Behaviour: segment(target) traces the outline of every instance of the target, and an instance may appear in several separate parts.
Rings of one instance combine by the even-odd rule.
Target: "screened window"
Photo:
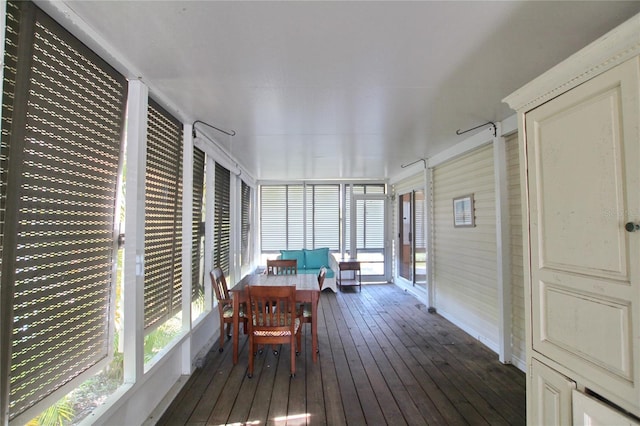
[[[204,235],[205,231],[204,222],[204,193],[205,171],[205,153],[201,150],[194,147],[193,160],[193,178],[192,221],[192,247],[191,251],[192,261],[192,290],[193,314],[194,320],[204,309]]]
[[[165,111],[150,98],[148,110],[147,139],[147,159],[145,181],[145,277],[144,281],[145,329],[147,333],[181,311],[182,289],[182,267],[181,256],[182,234],[182,126],[180,122]]]
[[[214,266],[220,266],[227,277],[230,272],[230,233],[231,229],[230,216],[230,171],[216,162],[215,171],[215,195],[214,218]]]
[[[117,236],[114,230],[116,219],[116,197],[120,167],[125,104],[127,88],[126,80],[92,52],[29,2],[7,2],[7,43],[2,118],[2,248],[4,260],[0,277],[2,340],[0,344],[1,397],[0,419],[26,423],[42,401],[52,394],[60,394],[68,383],[80,380],[108,361],[110,352],[110,321],[112,317],[115,252]]]
[[[384,203],[376,202],[361,202],[354,205],[356,217],[357,250],[379,249],[384,247]],[[385,193],[385,189],[384,185],[347,185],[345,192],[345,249],[349,253],[351,245],[351,221],[352,195],[380,195]]]
[[[241,265],[246,266],[250,264],[250,232],[251,210],[251,187],[242,180],[241,191]]]
[[[328,247],[334,251],[340,250],[340,208],[339,204],[340,196],[340,185],[306,185],[307,195],[306,199],[307,211],[307,237],[306,248],[315,249],[315,248]]]
[[[283,249],[292,249],[328,247],[332,250],[338,251],[340,247],[340,185],[272,185],[270,186],[261,186],[261,247],[263,252],[276,252]]]
[[[283,185],[279,186],[262,186],[260,189],[260,200],[261,206],[260,210],[261,232],[261,248],[263,252],[272,251],[276,251],[282,249],[288,249],[287,242],[287,225],[288,221],[287,212],[287,186]]]

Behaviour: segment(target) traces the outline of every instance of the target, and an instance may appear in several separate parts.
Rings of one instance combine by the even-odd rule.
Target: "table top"
[[[345,261],[340,261],[339,264],[339,269],[344,270],[360,269],[360,262],[356,260],[349,260]]]
[[[228,291],[233,292],[242,292],[247,285],[278,286],[291,286],[295,285],[298,291],[303,290],[320,291],[318,284],[317,276],[314,274],[279,275],[278,275],[252,274],[244,277],[234,286]]]

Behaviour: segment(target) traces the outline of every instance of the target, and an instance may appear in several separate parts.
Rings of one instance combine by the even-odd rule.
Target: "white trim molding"
[[[625,61],[640,54],[640,14],[638,14],[571,56],[567,59],[516,91],[503,99],[511,108],[517,111],[532,109],[568,90]],[[585,64],[591,64],[586,69]]]

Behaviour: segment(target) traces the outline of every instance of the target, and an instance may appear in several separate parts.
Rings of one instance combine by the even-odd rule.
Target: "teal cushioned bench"
[[[330,253],[329,248],[320,248],[311,250],[304,249],[296,250],[281,250],[280,259],[293,259],[297,260],[297,265],[298,273],[303,274],[313,274],[318,275],[322,266],[328,270],[325,278],[331,279],[335,278],[336,274],[337,263]]]

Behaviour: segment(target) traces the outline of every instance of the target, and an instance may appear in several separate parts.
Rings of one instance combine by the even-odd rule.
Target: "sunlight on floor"
[[[304,413],[300,414],[294,415],[275,417],[272,421],[278,422],[282,422],[296,420],[308,419],[311,415],[308,413]]]

